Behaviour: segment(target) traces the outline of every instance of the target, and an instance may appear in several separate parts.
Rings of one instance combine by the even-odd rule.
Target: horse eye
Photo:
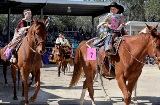
[[[157,44],[156,49],[160,49],[160,46],[158,45]]]
[[[152,30],[155,32],[157,32],[157,29]]]

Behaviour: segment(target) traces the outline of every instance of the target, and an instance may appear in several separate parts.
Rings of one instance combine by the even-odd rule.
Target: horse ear
[[[48,23],[49,19],[47,18],[44,23],[46,25]]]
[[[157,29],[159,24],[159,22],[156,26]]]
[[[149,25],[145,23],[147,28],[150,30],[151,29],[151,25],[150,27]]]
[[[39,19],[35,18],[32,20],[36,23],[39,21],[37,20]]]

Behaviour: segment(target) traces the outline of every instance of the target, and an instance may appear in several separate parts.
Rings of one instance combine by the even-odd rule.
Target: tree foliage
[[[144,7],[145,11],[145,17],[147,21],[154,21],[152,22],[156,21],[160,21],[160,1],[158,0],[148,0],[146,1],[145,2],[145,9]]]
[[[125,15],[126,22],[129,21],[160,21],[160,0],[83,0],[86,1],[94,1],[98,2],[103,1],[104,3],[109,2],[115,1],[121,3],[125,8],[124,17]],[[76,26],[79,28],[81,27],[85,30],[89,30],[90,32],[92,27],[91,23],[92,23],[91,17],[83,16],[56,16],[50,15],[49,17],[51,18],[50,25],[50,27],[58,27],[60,31],[63,31],[65,29],[63,28]],[[8,19],[8,15],[6,14],[0,14],[0,29],[7,29]],[[19,20],[22,18],[21,15],[12,15],[11,13],[11,29],[14,29],[16,26]],[[94,19],[95,23],[95,29],[98,23],[98,18],[100,17],[97,17]]]

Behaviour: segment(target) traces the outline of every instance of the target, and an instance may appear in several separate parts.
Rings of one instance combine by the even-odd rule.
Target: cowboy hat
[[[117,14],[120,14],[124,12],[124,10],[123,6],[120,5],[115,2],[112,2],[111,4],[105,7],[107,13],[111,12],[110,11],[110,7],[115,7],[120,10],[118,12]]]

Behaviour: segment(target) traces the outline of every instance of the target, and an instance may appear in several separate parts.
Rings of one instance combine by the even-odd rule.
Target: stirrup
[[[13,54],[10,60],[10,63],[16,63],[17,61],[17,60]]]

